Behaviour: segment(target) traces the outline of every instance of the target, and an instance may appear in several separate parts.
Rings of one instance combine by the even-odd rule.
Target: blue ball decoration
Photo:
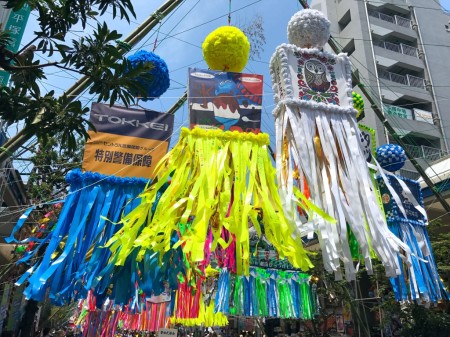
[[[400,170],[404,165],[407,158],[404,150],[401,146],[394,144],[386,144],[377,148],[376,153],[377,159],[381,166],[383,168],[388,171],[392,172]]]
[[[167,65],[164,60],[152,52],[149,52],[144,50],[140,50],[127,58],[133,67],[135,67],[141,64],[151,63],[153,66],[149,72],[152,77],[150,81],[142,79],[138,80],[146,87],[146,97],[140,98],[145,101],[152,100],[161,96],[165,92],[166,92],[170,85],[169,73]]]

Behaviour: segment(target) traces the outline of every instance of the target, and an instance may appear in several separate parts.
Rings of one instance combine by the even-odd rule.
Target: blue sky
[[[450,0],[441,0],[440,2],[441,4],[445,9],[450,11]]]
[[[132,52],[142,49],[152,51],[157,36],[157,47],[155,52],[165,60],[171,73],[171,87],[162,97],[151,102],[141,102],[140,106],[159,111],[165,111],[173,105],[186,89],[188,67],[208,68],[202,57],[201,44],[208,33],[220,26],[228,24],[227,20],[229,4],[229,0],[186,0],[176,10],[165,19],[160,27],[156,27]],[[251,21],[255,15],[259,15],[263,18],[266,40],[264,51],[259,60],[250,60],[244,72],[262,74],[264,78],[264,89],[262,130],[273,136],[274,132],[272,113],[273,102],[268,62],[275,49],[279,44],[287,42],[286,31],[287,23],[292,15],[302,8],[297,0],[231,0],[231,9],[236,12],[231,14],[231,24],[239,26]],[[138,18],[132,20],[131,24],[117,19],[105,18],[110,28],[118,30],[125,37],[160,6],[164,3],[164,0],[132,0]],[[49,78],[41,83],[43,90],[55,90],[58,95],[72,85],[76,78],[76,74],[62,71],[58,69],[45,68]],[[177,140],[179,129],[183,126],[187,126],[188,115],[186,103],[176,114],[174,133],[173,139]],[[29,23],[22,42],[26,43],[33,37],[33,31],[37,29],[36,14],[32,13]],[[81,98],[85,104],[90,104],[93,97],[84,94]],[[84,33],[81,29],[69,37],[76,39]],[[443,7],[450,9],[450,0],[440,1]]]

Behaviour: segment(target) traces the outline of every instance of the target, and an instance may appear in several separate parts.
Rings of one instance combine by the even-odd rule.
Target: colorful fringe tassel
[[[156,169],[156,180],[140,195],[141,203],[119,222],[124,226],[107,244],[117,259],[109,262],[118,265],[123,265],[130,254],[137,250],[137,260],[140,261],[149,250],[159,253],[161,259],[171,249],[170,241],[174,233],[178,233],[179,241],[174,247],[181,246],[184,253],[191,263],[197,263],[205,260],[205,243],[209,227],[212,231],[211,251],[215,251],[218,245],[225,250],[231,242],[231,238],[235,237],[236,249],[236,273],[240,274],[249,274],[249,224],[254,226],[259,236],[264,235],[274,245],[281,257],[285,256],[295,267],[307,270],[312,266],[299,236],[295,236],[296,231],[295,224],[289,222],[285,217],[275,182],[275,170],[272,165],[267,149],[269,138],[267,134],[257,134],[196,129],[182,129],[179,142],[161,161]],[[152,206],[161,187],[170,180],[170,184],[161,197],[156,209],[152,210]],[[222,236],[224,227],[230,234],[226,242]]]
[[[100,310],[88,311],[80,317],[80,324],[82,321],[83,333],[83,337],[107,337],[114,336],[117,329],[133,331],[142,331],[155,332],[161,329],[169,327],[170,307],[167,303],[153,303],[147,302],[146,308],[138,313],[130,311],[117,309],[104,311]]]
[[[111,255],[110,251],[101,247],[115,234],[119,227],[106,220],[118,221],[122,213],[126,213],[135,207],[139,199],[134,199],[146,184],[148,180],[133,178],[120,178],[88,172],[83,173],[79,170],[74,170],[69,173],[66,178],[70,185],[70,192],[66,199],[58,220],[47,240],[48,244],[43,257],[30,268],[26,272],[17,282],[18,286],[28,280],[29,284],[24,293],[27,298],[43,302],[47,289],[49,289],[49,296],[54,304],[60,305],[79,298],[85,298],[95,275],[98,276],[99,269],[106,264]]]
[[[271,269],[253,268],[252,266],[249,277],[242,276],[230,277],[227,271],[222,271],[220,275],[215,305],[215,311],[233,315],[246,316],[290,318],[312,319],[316,311],[316,298],[310,286],[310,276],[299,272],[283,271]],[[227,294],[230,294],[230,302],[222,300]]]
[[[449,295],[442,282],[439,276],[426,228],[427,220],[425,216],[414,207],[414,204],[418,204],[423,207],[423,201],[420,186],[418,182],[399,176],[394,176],[386,173],[387,181],[378,178],[379,186],[384,202],[384,207],[386,214],[387,222],[391,231],[410,248],[412,253],[403,267],[399,276],[390,279],[394,292],[396,300],[401,301],[416,301],[420,304],[435,303],[439,301],[449,299]],[[400,201],[405,209],[406,215],[410,218],[405,218],[387,186],[388,182],[398,195],[402,196]],[[401,193],[405,185],[409,188],[408,194]],[[399,263],[403,262],[399,258]]]

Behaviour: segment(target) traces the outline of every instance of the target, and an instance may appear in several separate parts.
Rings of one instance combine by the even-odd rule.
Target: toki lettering
[[[165,131],[169,130],[169,124],[150,122],[143,122],[137,119],[133,119],[129,120],[123,117],[112,116],[104,114],[93,114],[93,116],[97,117],[99,122],[125,125],[129,125],[137,128],[144,127],[148,129],[152,129],[160,131]]]

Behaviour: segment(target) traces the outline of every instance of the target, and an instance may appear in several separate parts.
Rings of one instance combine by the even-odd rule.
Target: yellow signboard
[[[174,115],[146,110],[126,108],[95,103],[92,105],[90,121],[97,131],[89,130],[90,139],[86,143],[83,164],[84,170],[123,177],[134,177],[153,178],[153,171],[159,160],[167,153],[170,140],[173,130]]]

